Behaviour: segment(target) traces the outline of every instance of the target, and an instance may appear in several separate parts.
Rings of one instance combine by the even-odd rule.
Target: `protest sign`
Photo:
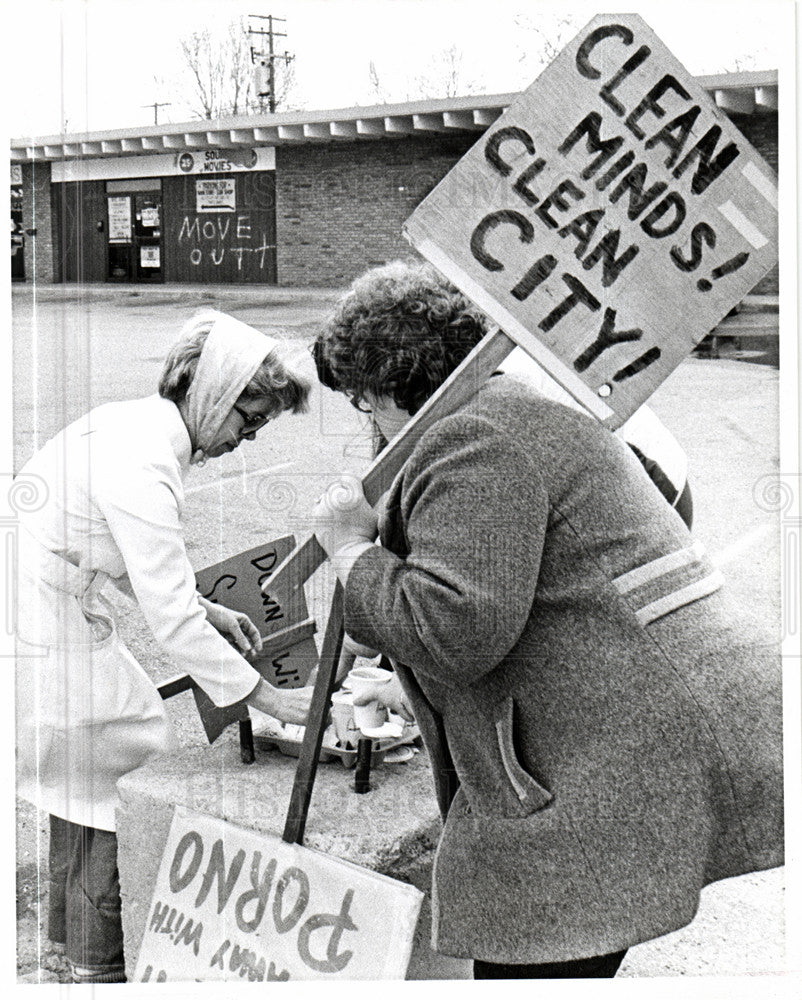
[[[775,176],[756,151],[638,16],[627,14],[596,16],[478,141],[418,207],[406,223],[405,235],[422,255],[431,261],[595,416],[613,428],[628,418],[689,352],[758,282],[777,261],[777,198]]]
[[[304,590],[300,587],[284,601],[272,594],[263,594],[261,587],[269,580],[273,570],[293,549],[296,539],[291,535],[287,535],[238,554],[196,573],[196,585],[199,593],[207,599],[247,614],[264,638],[305,620],[308,614]],[[256,667],[269,682],[279,687],[298,687],[305,683],[318,658],[317,648],[314,639],[310,636],[285,651],[270,657],[270,662],[254,661]]]
[[[422,893],[414,887],[275,837],[236,826],[177,806],[164,851],[133,978],[138,982],[197,981],[376,980],[403,978],[408,964]]]

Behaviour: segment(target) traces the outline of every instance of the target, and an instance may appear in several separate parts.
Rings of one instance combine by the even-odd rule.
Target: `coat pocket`
[[[553,795],[522,767],[517,756],[514,739],[514,724],[515,706],[513,698],[509,697],[497,706],[494,715],[494,720],[499,750],[505,772],[523,808],[527,814],[543,808],[553,800]]]

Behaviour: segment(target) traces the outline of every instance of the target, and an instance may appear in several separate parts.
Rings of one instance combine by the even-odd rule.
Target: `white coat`
[[[114,831],[117,779],[169,745],[170,732],[162,701],[155,687],[116,634],[101,592],[106,579],[128,576],[132,590],[157,641],[178,670],[190,674],[219,707],[247,697],[260,675],[209,623],[199,601],[182,534],[183,478],[190,464],[191,440],[175,403],[155,396],[100,406],[64,429],[31,459],[18,475],[37,484],[47,499],[39,508],[22,515],[19,534],[17,719],[18,723],[18,793],[46,811],[79,824]]]

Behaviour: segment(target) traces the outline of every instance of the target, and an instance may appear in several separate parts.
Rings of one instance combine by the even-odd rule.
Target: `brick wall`
[[[401,235],[401,225],[423,198],[476,140],[477,136],[444,136],[436,138],[405,138],[277,148],[277,252],[278,284],[283,285],[344,286],[367,268],[397,258],[412,258],[416,254]],[[730,117],[776,172],[778,155],[778,122],[776,114],[731,115]],[[775,267],[753,290],[758,294],[775,294],[778,290],[778,271]]]
[[[26,163],[22,165],[23,189],[23,229],[37,228],[37,235],[33,237],[26,235],[24,251],[25,279],[27,283],[37,282],[49,284],[54,281],[54,267],[53,232],[51,202],[51,167],[49,162],[41,163]]]
[[[276,148],[278,284],[342,286],[368,268],[394,259],[415,257],[414,251],[401,235],[401,226],[414,208],[478,138],[470,135],[445,136],[433,138],[404,137],[397,139],[335,143],[318,146],[282,147]]]

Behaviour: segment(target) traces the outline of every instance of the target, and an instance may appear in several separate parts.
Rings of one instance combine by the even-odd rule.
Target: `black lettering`
[[[552,272],[557,264],[557,259],[551,255],[545,255],[535,262],[511,291],[512,295],[520,301],[525,300]]]
[[[619,86],[621,82],[646,60],[651,53],[650,47],[644,45],[639,48],[624,64],[618,72],[600,89],[599,94],[602,100],[620,116],[624,115],[626,109],[617,98],[613,96],[613,91]]]
[[[339,952],[338,949],[343,932],[347,930],[358,930],[350,916],[349,910],[355,890],[349,889],[345,893],[339,914],[319,914],[309,917],[300,930],[298,937],[298,949],[300,956],[306,965],[318,972],[331,973],[342,971],[350,960],[353,954],[350,950]],[[326,948],[326,959],[317,959],[311,954],[310,939],[313,932],[326,927],[331,927],[331,933]]]
[[[700,139],[673,171],[673,176],[678,179],[693,161],[698,158],[699,162],[691,184],[691,192],[697,195],[702,193],[739,155],[739,147],[732,142],[723,147],[714,158],[713,154],[722,132],[721,127],[716,124]]]
[[[625,169],[635,160],[635,152],[631,150],[627,152],[608,169],[595,183],[596,188],[601,191]]]
[[[271,859],[265,866],[264,872],[260,879],[261,851],[255,851],[252,859],[250,875],[252,888],[244,892],[239,896],[235,908],[235,919],[240,930],[244,932],[253,932],[258,928],[263,918],[276,867],[276,859]],[[245,907],[252,902],[256,903],[253,916],[247,921],[244,917]]]
[[[504,209],[489,214],[478,223],[472,235],[470,243],[471,252],[476,260],[489,271],[499,271],[504,269],[504,265],[485,250],[484,242],[486,234],[502,224],[512,224],[518,228],[521,242],[526,243],[531,243],[534,237],[534,228],[530,220],[520,213]]]
[[[287,969],[277,973],[275,963],[270,961],[266,977],[266,981],[289,981],[290,975]]]
[[[283,619],[284,615],[280,605],[266,594],[263,594],[262,601],[265,612],[264,620],[266,624],[274,620],[278,620]]]
[[[601,78],[601,72],[590,63],[589,56],[598,43],[608,37],[617,36],[623,40],[624,45],[631,45],[634,37],[632,31],[624,25],[613,24],[600,26],[592,31],[580,46],[576,56],[576,66],[581,75],[592,80]]]
[[[689,257],[684,257],[680,246],[673,246],[670,252],[670,258],[677,268],[684,272],[690,272],[696,269],[701,262],[703,254],[702,248],[704,243],[712,249],[716,247],[716,234],[712,227],[706,223],[702,222],[695,225],[690,233],[691,248]]]
[[[670,235],[677,231],[684,222],[687,212],[684,200],[677,192],[669,192],[663,200],[655,206],[652,210],[641,222],[641,228],[651,237],[657,239]],[[672,208],[674,209],[674,217],[664,228],[658,229],[655,224]]]
[[[203,843],[200,834],[195,831],[190,831],[183,835],[176,848],[169,874],[169,884],[172,892],[179,893],[191,883],[198,871],[202,860],[203,850]],[[184,873],[180,875],[180,871],[186,852],[191,847],[193,851],[193,855]]]
[[[296,867],[290,867],[283,873],[276,886],[272,909],[274,922],[278,933],[285,933],[293,928],[300,919],[308,903],[310,890],[308,877],[302,870]],[[288,915],[284,916],[281,911],[285,892],[291,881],[295,881],[298,886],[298,895],[294,905]]]
[[[573,362],[576,372],[583,372],[608,348],[614,345],[639,340],[642,336],[642,330],[638,328],[622,331],[615,331],[616,310],[608,307],[605,311],[603,322],[596,340],[586,348],[584,352]]]
[[[618,258],[616,255],[620,238],[620,230],[617,229],[613,231],[608,231],[595,247],[583,260],[583,268],[588,271],[600,260],[602,260],[602,286],[607,288],[616,280],[624,269],[639,254],[639,246],[632,244]]]
[[[668,153],[665,163],[666,168],[673,166],[685,145],[701,110],[700,106],[694,105],[685,112],[675,118],[647,140],[644,147],[648,150],[660,143],[666,146]]]
[[[657,361],[661,355],[661,350],[657,347],[652,347],[633,362],[618,371],[613,377],[614,381],[619,382],[631,377],[643,370],[650,365]]]
[[[188,918],[180,932],[176,929],[176,935],[173,943],[177,946],[180,942],[191,946],[196,957],[199,953],[200,940],[203,930],[203,925],[201,922],[193,926],[194,922],[192,918]]]
[[[151,918],[149,929],[155,932],[159,932],[163,922],[169,911],[169,907],[168,904],[162,904],[157,901],[154,905],[154,909]]]
[[[542,201],[539,207],[535,209],[535,214],[547,225],[551,228],[557,228],[558,222],[549,213],[549,209],[553,206],[564,212],[570,207],[564,196],[565,194],[569,194],[576,200],[584,199],[585,193],[574,184],[572,180],[568,179],[559,184],[555,190]]]
[[[217,881],[218,888],[217,905],[217,914],[221,913],[227,903],[244,863],[245,853],[243,849],[238,850],[231,863],[230,869],[226,872],[225,868],[224,845],[222,839],[218,839],[213,845],[206,871],[203,877],[194,906],[199,907],[208,896],[214,882]]]
[[[667,90],[671,89],[684,98],[688,99],[690,95],[674,76],[667,74],[657,82],[627,117],[624,123],[638,139],[643,139],[645,134],[637,124],[638,120],[648,111],[658,118],[664,117],[666,111],[658,102],[659,98],[663,96]]]
[[[531,163],[522,173],[517,179],[513,185],[513,190],[526,202],[531,206],[536,205],[539,199],[529,187],[528,183],[543,170],[546,164],[545,160],[538,158]]]
[[[258,570],[260,574],[257,581],[257,585],[261,587],[262,583],[267,579],[275,566],[277,559],[277,554],[274,550],[251,561],[251,565]]]
[[[559,153],[566,155],[584,135],[586,142],[586,149],[588,153],[598,152],[600,155],[585,168],[580,175],[582,179],[588,179],[619,150],[624,141],[622,136],[617,136],[610,139],[602,140],[600,135],[601,115],[597,112],[591,112],[579,122],[558,148]]]
[[[628,218],[633,221],[660,195],[665,191],[668,185],[663,181],[659,181],[647,190],[644,190],[648,169],[645,163],[639,163],[628,172],[610,194],[610,201],[615,204],[625,192],[629,192],[629,199],[627,211]]]
[[[230,971],[238,972],[241,979],[247,977],[250,982],[265,980],[265,958],[261,958],[257,961],[256,954],[248,949],[241,949],[239,945],[235,943],[229,961],[229,967]]]
[[[237,577],[230,574],[225,574],[216,580],[209,593],[203,595],[207,600],[213,600],[213,596],[217,588],[226,581],[230,581],[225,588],[227,590],[231,590],[237,581]]]
[[[534,155],[535,149],[533,141],[527,132],[517,126],[509,126],[500,129],[492,134],[486,142],[484,150],[486,159],[504,178],[512,172],[512,166],[501,158],[499,151],[501,144],[506,141],[516,141],[522,143],[528,153]]]
[[[596,209],[581,214],[557,232],[560,237],[573,236],[577,241],[575,253],[579,259],[587,248],[596,230],[601,219],[605,214],[605,209]]]
[[[230,940],[226,939],[215,952],[210,961],[210,967],[218,966],[220,969],[224,969],[224,963],[223,958],[227,950],[231,944]]]
[[[160,933],[172,935],[173,931],[173,927],[172,925],[177,913],[176,909],[172,908],[169,913],[167,923],[160,929]]]
[[[539,328],[544,332],[548,332],[576,306],[581,303],[592,311],[600,309],[600,303],[580,281],[568,273],[564,273],[561,278],[571,291],[569,295],[560,303],[539,324]]]

